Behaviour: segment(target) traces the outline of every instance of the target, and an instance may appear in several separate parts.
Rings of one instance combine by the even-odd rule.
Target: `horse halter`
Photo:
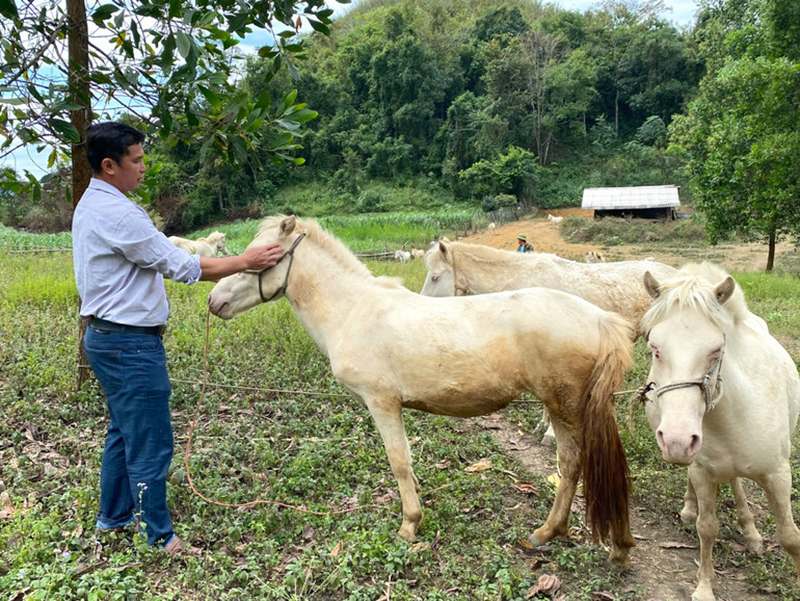
[[[264,303],[272,301],[281,292],[285,293],[287,289],[289,276],[293,262],[295,249],[299,243],[306,235],[305,231],[297,237],[290,247],[278,261],[274,266],[263,269],[259,271],[251,270],[247,270],[242,273],[252,274],[258,276],[258,288],[261,299]],[[286,272],[284,281],[282,285],[276,289],[272,296],[265,298],[262,287],[262,274],[278,265],[287,255],[289,258],[289,264]]]
[[[723,393],[723,382],[721,374],[721,367],[724,354],[724,344],[719,355],[713,362],[701,380],[695,380],[670,384],[665,386],[659,386],[653,381],[649,382],[642,390],[641,395],[643,399],[649,391],[655,391],[657,398],[668,392],[673,390],[697,386],[701,389],[706,407],[706,413],[711,412],[719,401]],[[716,370],[717,375],[716,380],[713,390],[710,386],[713,374]]]

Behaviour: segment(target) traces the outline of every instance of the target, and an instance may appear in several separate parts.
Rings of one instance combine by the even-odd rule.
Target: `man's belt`
[[[140,334],[155,335],[162,336],[166,328],[166,325],[150,326],[136,326],[121,324],[94,317],[90,319],[89,325],[97,330],[127,334]]]

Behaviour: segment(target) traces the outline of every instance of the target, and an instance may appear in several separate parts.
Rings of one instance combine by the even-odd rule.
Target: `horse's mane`
[[[308,241],[312,242],[322,248],[332,256],[336,262],[349,272],[365,278],[376,279],[385,287],[399,287],[398,279],[392,278],[375,278],[366,266],[348,249],[346,245],[330,233],[326,231],[314,219],[302,220],[297,217],[295,231],[306,233]],[[269,227],[279,227],[280,222],[287,216],[281,215],[265,218],[260,226],[256,237]]]
[[[216,243],[219,239],[225,238],[225,234],[218,231],[214,231],[204,238],[200,238],[197,240],[203,240],[212,245]]]
[[[716,301],[715,288],[730,275],[719,266],[706,262],[702,263],[690,263],[681,268],[675,278],[660,283],[660,293],[642,319],[641,328],[643,332],[649,332],[658,323],[663,320],[670,311],[677,307],[690,309],[699,311],[721,328],[728,329],[744,321],[750,313],[741,287],[736,283],[732,296],[722,306]]]
[[[526,262],[546,260],[551,260],[572,262],[568,260],[553,254],[536,252],[521,253],[513,251],[498,249],[484,245],[461,242],[445,242],[450,250],[457,256],[466,256],[478,262],[494,263],[498,261],[516,261],[521,264]]]

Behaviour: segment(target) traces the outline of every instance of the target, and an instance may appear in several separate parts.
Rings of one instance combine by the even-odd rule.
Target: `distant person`
[[[139,188],[146,170],[143,147],[144,133],[123,123],[104,122],[88,127],[86,144],[92,179],[75,210],[72,225],[74,271],[81,304],[80,315],[89,320],[83,343],[90,365],[105,394],[110,417],[100,471],[100,506],[96,525],[99,530],[120,530],[137,524],[150,545],[162,546],[171,555],[186,551],[186,544],[175,535],[167,502],[166,478],[173,454],[173,435],[169,405],[171,389],[162,337],[170,311],[163,278],[187,284],[214,280],[246,270],[262,270],[276,265],[284,253],[278,243],[250,248],[242,255],[216,258],[199,256],[174,246],[154,225],[146,212],[125,195]]]
[[[520,234],[517,236],[518,246],[518,252],[523,253],[529,252],[533,252],[533,246],[527,242],[526,234]]]

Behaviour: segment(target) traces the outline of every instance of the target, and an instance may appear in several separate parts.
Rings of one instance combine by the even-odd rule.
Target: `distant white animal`
[[[603,254],[598,251],[588,251],[585,257],[585,263],[606,263],[605,258]]]
[[[226,235],[220,231],[215,231],[208,236],[199,238],[196,240],[192,240],[170,235],[169,239],[175,246],[187,250],[192,253],[205,257],[212,257],[218,253],[227,256],[228,252],[226,246]]]
[[[494,222],[492,222],[488,224],[487,229],[495,229],[496,225]]]
[[[554,223],[559,223],[563,220],[563,216],[555,217],[548,213],[548,221],[550,221]]]
[[[416,259],[420,259],[424,258],[425,252],[424,250],[420,249],[413,249],[412,247],[411,253],[411,257]]]
[[[395,253],[394,258],[402,263],[406,263],[410,260],[411,256],[411,252],[401,250],[397,250]]]

